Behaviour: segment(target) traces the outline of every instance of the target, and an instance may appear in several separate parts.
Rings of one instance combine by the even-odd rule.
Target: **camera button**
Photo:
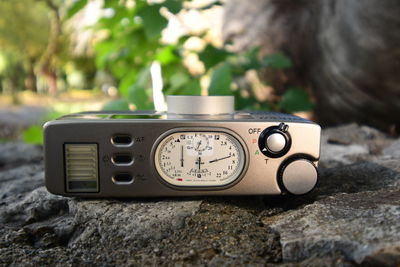
[[[287,192],[291,194],[298,195],[302,195],[307,193],[313,190],[317,183],[318,177],[318,172],[316,167],[313,162],[307,159],[303,158],[298,158],[296,159],[292,159],[287,162],[283,163],[280,169],[278,176],[278,180],[282,188]]]
[[[261,151],[265,156],[272,158],[278,158],[284,156],[289,150],[291,146],[291,139],[290,135],[288,131],[289,126],[283,122],[278,125],[269,127],[263,130],[259,137],[258,144]]]
[[[281,152],[285,147],[286,145],[286,139],[282,134],[278,133],[274,133],[267,137],[265,144],[266,148],[267,148],[271,151],[277,153]]]

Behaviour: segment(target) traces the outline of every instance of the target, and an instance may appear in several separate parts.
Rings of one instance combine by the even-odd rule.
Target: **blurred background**
[[[0,0],[0,142],[18,140],[38,144],[42,143],[42,123],[68,113],[92,110],[166,110],[165,95],[235,95],[235,109],[288,112],[316,120],[325,126],[353,122],[368,124],[395,135],[398,131],[400,104],[400,59],[399,41],[400,9],[398,1],[366,1],[356,4],[343,1],[320,3],[311,1],[229,0],[224,1],[204,0]]]

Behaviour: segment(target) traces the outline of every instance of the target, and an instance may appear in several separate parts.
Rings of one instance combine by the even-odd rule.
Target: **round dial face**
[[[176,132],[165,137],[159,144],[156,150],[155,157],[155,165],[158,173],[165,181],[175,186],[192,187],[204,187],[223,186],[231,183],[239,177],[245,165],[245,154],[242,146],[236,138],[224,132],[213,132]]]

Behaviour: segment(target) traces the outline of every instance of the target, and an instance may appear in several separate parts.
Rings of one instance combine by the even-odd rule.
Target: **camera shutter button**
[[[286,144],[286,139],[282,134],[278,133],[273,133],[267,137],[265,144],[265,147],[269,149],[271,151],[275,153],[279,153],[280,152],[285,148]]]

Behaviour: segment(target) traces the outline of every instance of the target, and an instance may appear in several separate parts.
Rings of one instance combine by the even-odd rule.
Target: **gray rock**
[[[366,145],[352,144],[348,145],[336,144],[329,144],[328,142],[324,142],[321,146],[321,164],[324,164],[325,167],[331,167],[341,165],[350,164],[356,162],[355,157],[369,154],[369,150]]]
[[[375,155],[379,155],[384,148],[391,144],[392,139],[375,129],[365,126],[359,126],[355,123],[333,128],[323,129],[321,141],[321,157],[320,162],[322,167],[328,168],[357,162],[366,158],[370,158]]]
[[[164,238],[171,232],[184,227],[185,218],[194,214],[199,208],[201,201],[181,200],[147,201],[87,200],[70,201],[71,212],[75,214],[75,221],[77,225],[85,225],[84,234],[76,238],[73,242],[85,242],[85,237],[87,232],[97,231],[101,238],[101,242],[105,242],[112,239],[118,239],[121,243],[130,242],[139,243],[151,238],[157,240]]]
[[[21,130],[26,128],[36,123],[44,117],[48,111],[47,112],[45,108],[32,106],[22,106],[14,107],[8,106],[10,107],[0,107],[0,138],[10,139],[15,139],[19,135]]]
[[[15,125],[19,127],[26,127],[31,125],[35,123],[44,116],[46,115],[46,109],[41,107],[31,106],[20,106],[16,107],[8,107],[0,109],[0,124]]]
[[[400,157],[400,139],[398,139],[389,146],[384,149],[383,151],[383,155],[390,157],[388,158],[399,159]]]
[[[400,264],[400,246],[395,246],[391,247],[389,246],[374,253],[366,257],[361,264],[363,266],[399,266]]]
[[[7,169],[0,172],[0,204],[4,201],[11,204],[12,200],[4,200],[10,198],[20,198],[24,196],[24,194],[28,193],[44,184],[44,177],[43,166],[39,164],[23,164],[22,166],[11,169]]]
[[[387,135],[373,128],[366,126],[361,126],[355,123],[335,127],[323,129],[322,139],[327,140],[331,143],[334,143],[346,145],[353,144],[366,144],[371,147],[377,147],[375,146],[385,145],[390,140]]]
[[[260,266],[280,264],[287,266],[352,266],[359,264],[370,266],[395,266],[400,264],[400,168],[398,150],[400,139],[395,140],[373,129],[352,124],[323,130],[322,154],[320,165],[320,180],[317,189],[309,195],[298,197],[285,196],[267,197],[232,197],[133,199],[91,199],[69,198],[52,195],[43,187],[44,177],[41,154],[41,148],[17,143],[0,145],[0,219],[0,265],[59,265],[136,265],[189,266],[193,265],[228,266]]]
[[[398,160],[379,160],[375,159],[374,161],[364,161],[344,166],[327,169],[320,169],[320,177],[318,186],[313,194],[321,197],[334,195],[338,193],[353,193],[365,191],[378,190],[391,187],[396,187],[400,185],[400,165]]]
[[[40,146],[33,146],[28,144],[18,143],[5,143],[0,145],[0,169],[2,168],[15,166],[30,163],[37,163],[41,161],[43,157],[42,154],[42,150]]]
[[[27,224],[39,222],[43,220],[52,216],[60,215],[69,211],[68,204],[68,199],[60,196],[56,196],[49,193],[47,191],[44,187],[40,187],[26,195],[24,198],[19,201],[12,202],[0,208],[0,223],[7,224],[27,225]]]
[[[396,189],[350,194],[340,194],[306,206],[300,210],[290,211],[271,218],[265,218],[263,222],[280,233],[283,261],[294,262],[303,260],[313,256],[328,256],[334,253],[344,255],[347,260],[360,263],[369,255],[374,254],[387,247],[400,246],[400,189]]]

